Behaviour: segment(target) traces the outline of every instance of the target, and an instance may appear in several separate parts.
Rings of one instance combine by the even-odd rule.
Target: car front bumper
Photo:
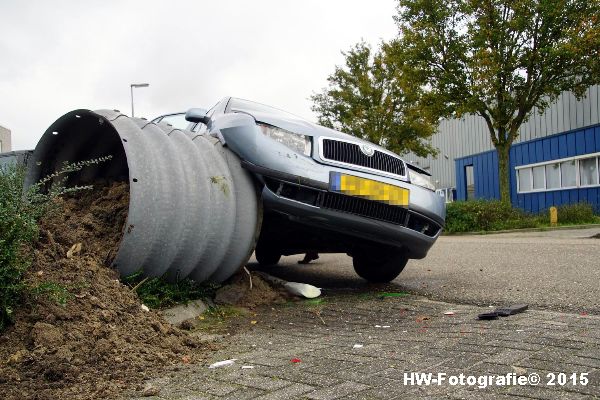
[[[284,214],[292,221],[317,228],[352,236],[371,242],[384,244],[405,250],[409,258],[423,258],[441,233],[443,222],[441,218],[434,218],[415,210],[416,207],[405,208],[336,193],[329,190],[329,183],[310,179],[299,175],[293,175],[257,166],[248,162],[243,162],[243,166],[264,182],[262,197],[265,210]],[[442,198],[431,191],[432,201]],[[411,194],[416,187],[408,184]],[[322,166],[328,170],[338,170],[327,166]]]

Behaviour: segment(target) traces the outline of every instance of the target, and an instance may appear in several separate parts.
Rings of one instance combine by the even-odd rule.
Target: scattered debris
[[[288,282],[284,280],[262,272],[255,273],[263,279],[276,287],[281,287],[287,290],[291,294],[311,299],[317,297],[321,295],[321,289],[309,284],[294,282]]]
[[[144,388],[142,392],[142,396],[144,397],[148,397],[155,396],[159,394],[161,389],[151,384],[147,384]]]
[[[252,277],[249,271],[245,265],[243,268],[243,269],[247,274],[249,278],[249,289],[252,290],[253,288]]]
[[[309,284],[294,282],[288,282],[283,285],[290,293],[310,299],[318,297],[321,295],[321,289]]]
[[[224,367],[227,367],[233,365],[237,359],[231,359],[227,360],[216,362],[208,366],[210,367],[207,368],[212,369]]]
[[[517,305],[512,305],[508,307],[499,308],[494,311],[497,312],[499,316],[505,317],[524,312],[528,309],[528,305],[526,304],[515,304]]]
[[[479,314],[478,317],[479,320],[493,320],[498,319],[498,313],[494,311],[490,312],[488,312]]]
[[[384,326],[380,325],[375,325],[375,328],[388,328],[392,327],[388,325],[382,325]]]
[[[354,344],[353,347],[355,349],[359,349],[364,347],[364,345],[360,344]]]
[[[66,257],[70,259],[71,258],[72,258],[80,253],[82,249],[82,243],[79,242],[75,244],[67,251]]]
[[[146,305],[142,304],[141,305],[141,309],[146,312],[149,312],[150,310]]]
[[[301,363],[301,360],[298,358],[292,358],[291,361],[293,363]]]
[[[453,311],[447,311],[443,313],[444,315],[449,316],[454,316],[455,314],[455,312]]]
[[[244,365],[240,367],[242,368],[240,369],[253,369],[256,367],[252,365]]]
[[[511,366],[512,369],[514,373],[518,376],[523,376],[527,374],[527,369],[525,368],[520,367],[516,366]]]
[[[528,304],[517,304],[506,307],[498,308],[497,307],[494,311],[482,313],[478,315],[478,320],[493,320],[498,319],[499,316],[506,317],[526,311],[528,308]]]

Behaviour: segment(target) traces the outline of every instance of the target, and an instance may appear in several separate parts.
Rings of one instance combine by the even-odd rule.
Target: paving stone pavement
[[[474,306],[436,302],[415,296],[379,298],[369,294],[339,293],[325,298],[320,302],[302,302],[256,310],[257,315],[247,318],[248,329],[225,338],[206,364],[189,366],[169,373],[150,383],[162,389],[156,399],[310,399],[314,400],[355,399],[443,398],[460,399],[530,398],[537,399],[585,399],[600,398],[600,316],[529,310],[525,313],[493,321],[477,321],[475,315],[490,309]],[[450,385],[447,379],[452,375],[458,376],[463,375],[521,376],[525,379],[532,373],[538,373],[542,382],[538,385],[485,387]],[[428,385],[405,382],[405,374],[418,373],[447,374],[444,383]],[[235,365],[209,370],[209,363],[236,358]],[[581,385],[580,373],[587,373],[588,385]],[[551,373],[556,374],[555,385],[547,385]],[[575,372],[577,385],[570,382]],[[443,315],[452,310],[454,315]],[[301,361],[293,364],[294,357]],[[250,319],[258,321],[250,325]]]

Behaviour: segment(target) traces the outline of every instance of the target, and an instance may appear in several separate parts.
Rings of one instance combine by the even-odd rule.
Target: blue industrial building
[[[600,213],[600,86],[594,86],[589,89],[586,97],[578,101],[569,93],[563,93],[555,103],[542,113],[535,110],[529,120],[521,127],[517,141],[511,147],[509,161],[511,201],[513,205],[533,213],[543,212],[552,206],[584,202],[591,203]],[[409,154],[406,159],[430,171],[434,181],[441,194],[455,193],[454,200],[481,199],[499,199],[498,155],[492,145],[484,121],[478,116],[468,116],[462,119],[443,121],[432,139],[432,143],[440,152],[437,157],[419,158]]]
[[[513,205],[533,213],[545,211],[551,206],[573,203],[586,202],[594,205],[600,212],[600,193],[598,159],[600,155],[600,124],[589,127],[519,143],[512,146],[509,157],[510,185],[511,200]],[[457,199],[466,200],[469,195],[467,189],[467,172],[470,166],[473,170],[474,186],[474,198],[493,199],[499,198],[498,156],[495,150],[455,159]]]

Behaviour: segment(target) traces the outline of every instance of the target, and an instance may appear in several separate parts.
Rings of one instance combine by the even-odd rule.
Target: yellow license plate
[[[337,172],[330,172],[330,190],[347,195],[360,197],[397,206],[409,206],[409,198],[410,190],[392,185],[368,179],[358,177]]]

